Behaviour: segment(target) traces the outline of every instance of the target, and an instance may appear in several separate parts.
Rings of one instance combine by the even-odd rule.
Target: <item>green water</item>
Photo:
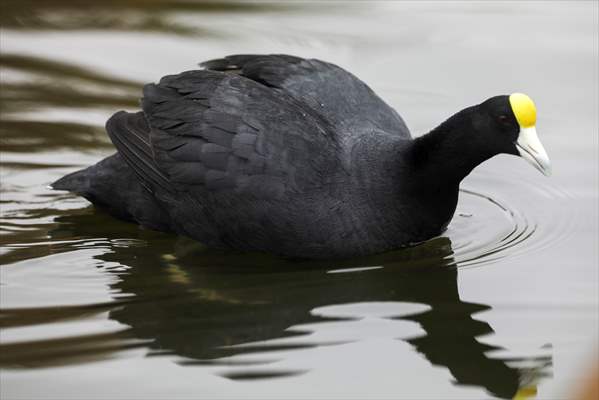
[[[562,399],[578,389],[599,350],[598,203],[599,11],[597,2],[532,2],[228,3],[141,1],[84,3],[75,1],[4,1],[0,14],[0,166],[1,253],[0,260],[0,394],[3,399],[24,398],[353,398],[452,399],[511,398],[517,394],[546,399]],[[157,81],[161,76],[195,68],[198,62],[232,53],[286,53],[327,60],[351,70],[401,113],[414,135],[422,134],[459,109],[498,94],[522,91],[534,98],[539,111],[537,129],[553,163],[554,177],[545,178],[521,159],[501,155],[484,164],[463,182],[458,211],[443,236],[409,249],[362,259],[325,262],[287,261],[264,255],[206,250],[192,240],[142,229],[97,211],[81,198],[45,187],[63,175],[100,160],[115,151],[102,128],[106,119],[117,110],[136,110],[143,83]]]

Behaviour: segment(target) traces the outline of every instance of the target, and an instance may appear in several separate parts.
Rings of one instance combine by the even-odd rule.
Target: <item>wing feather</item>
[[[160,171],[154,160],[149,135],[150,129],[142,112],[134,113],[129,113],[122,111],[113,115],[106,123],[106,129],[113,143],[117,149],[148,189],[158,186],[168,191],[172,190],[168,177]]]
[[[306,190],[323,185],[319,179],[326,171],[333,172],[338,169],[339,159],[333,130],[321,116],[304,107],[295,99],[245,77],[212,71],[189,71],[178,75],[164,77],[158,84],[145,85],[142,107],[150,128],[143,146],[131,137],[129,146],[121,146],[125,152],[132,153],[138,158],[130,156],[137,170],[148,175],[145,179],[154,183],[160,181],[155,175],[157,170],[177,190],[205,190],[218,191],[227,190],[263,198],[279,197],[286,191]]]
[[[172,191],[223,191],[269,199],[279,198],[285,193],[303,192],[321,189],[332,176],[344,173],[349,158],[348,141],[375,129],[404,135],[409,133],[399,115],[379,98],[360,80],[333,64],[282,55],[267,56],[237,55],[204,63],[205,70],[190,71],[164,77],[159,83],[146,85],[142,102],[143,113],[117,113],[107,123],[107,130],[115,146],[148,188]]]

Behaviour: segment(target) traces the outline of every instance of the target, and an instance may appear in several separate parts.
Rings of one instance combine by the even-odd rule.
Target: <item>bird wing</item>
[[[233,55],[224,58],[207,61],[199,65],[209,70],[224,71],[238,74],[275,89],[286,93],[319,114],[332,125],[341,142],[349,138],[375,129],[409,138],[409,131],[405,123],[396,111],[375,94],[364,82],[338,66],[315,59],[307,59],[286,55]]]
[[[168,191],[192,190],[198,188],[214,191],[225,190],[251,194],[261,198],[276,198],[289,191],[304,191],[324,185],[326,176],[339,169],[341,152],[329,123],[319,115],[290,96],[242,76],[207,70],[196,70],[165,77],[157,84],[146,84],[142,101],[143,113],[117,113],[107,122],[107,130],[115,146],[150,190],[154,190],[158,187]]]
[[[153,189],[159,187],[168,191],[174,190],[168,176],[160,170],[154,159],[153,152],[150,140],[150,127],[143,113],[144,112],[131,113],[120,111],[113,115],[106,123],[106,130],[111,140],[121,155],[140,179],[145,188],[153,192]]]

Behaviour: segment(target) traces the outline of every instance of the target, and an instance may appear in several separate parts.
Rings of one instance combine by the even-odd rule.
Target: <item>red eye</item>
[[[504,124],[507,124],[509,121],[509,119],[507,115],[501,115],[497,117],[498,121]]]

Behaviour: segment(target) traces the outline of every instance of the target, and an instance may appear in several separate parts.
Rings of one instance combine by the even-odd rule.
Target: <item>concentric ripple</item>
[[[523,254],[542,250],[554,243],[562,240],[571,233],[578,217],[576,210],[567,207],[569,196],[566,192],[553,186],[549,181],[540,179],[534,181],[520,177],[516,174],[493,175],[481,171],[469,178],[460,190],[460,200],[454,217],[444,236],[449,237],[452,243],[453,258],[460,267],[468,267],[485,265],[509,257],[515,257]]]

